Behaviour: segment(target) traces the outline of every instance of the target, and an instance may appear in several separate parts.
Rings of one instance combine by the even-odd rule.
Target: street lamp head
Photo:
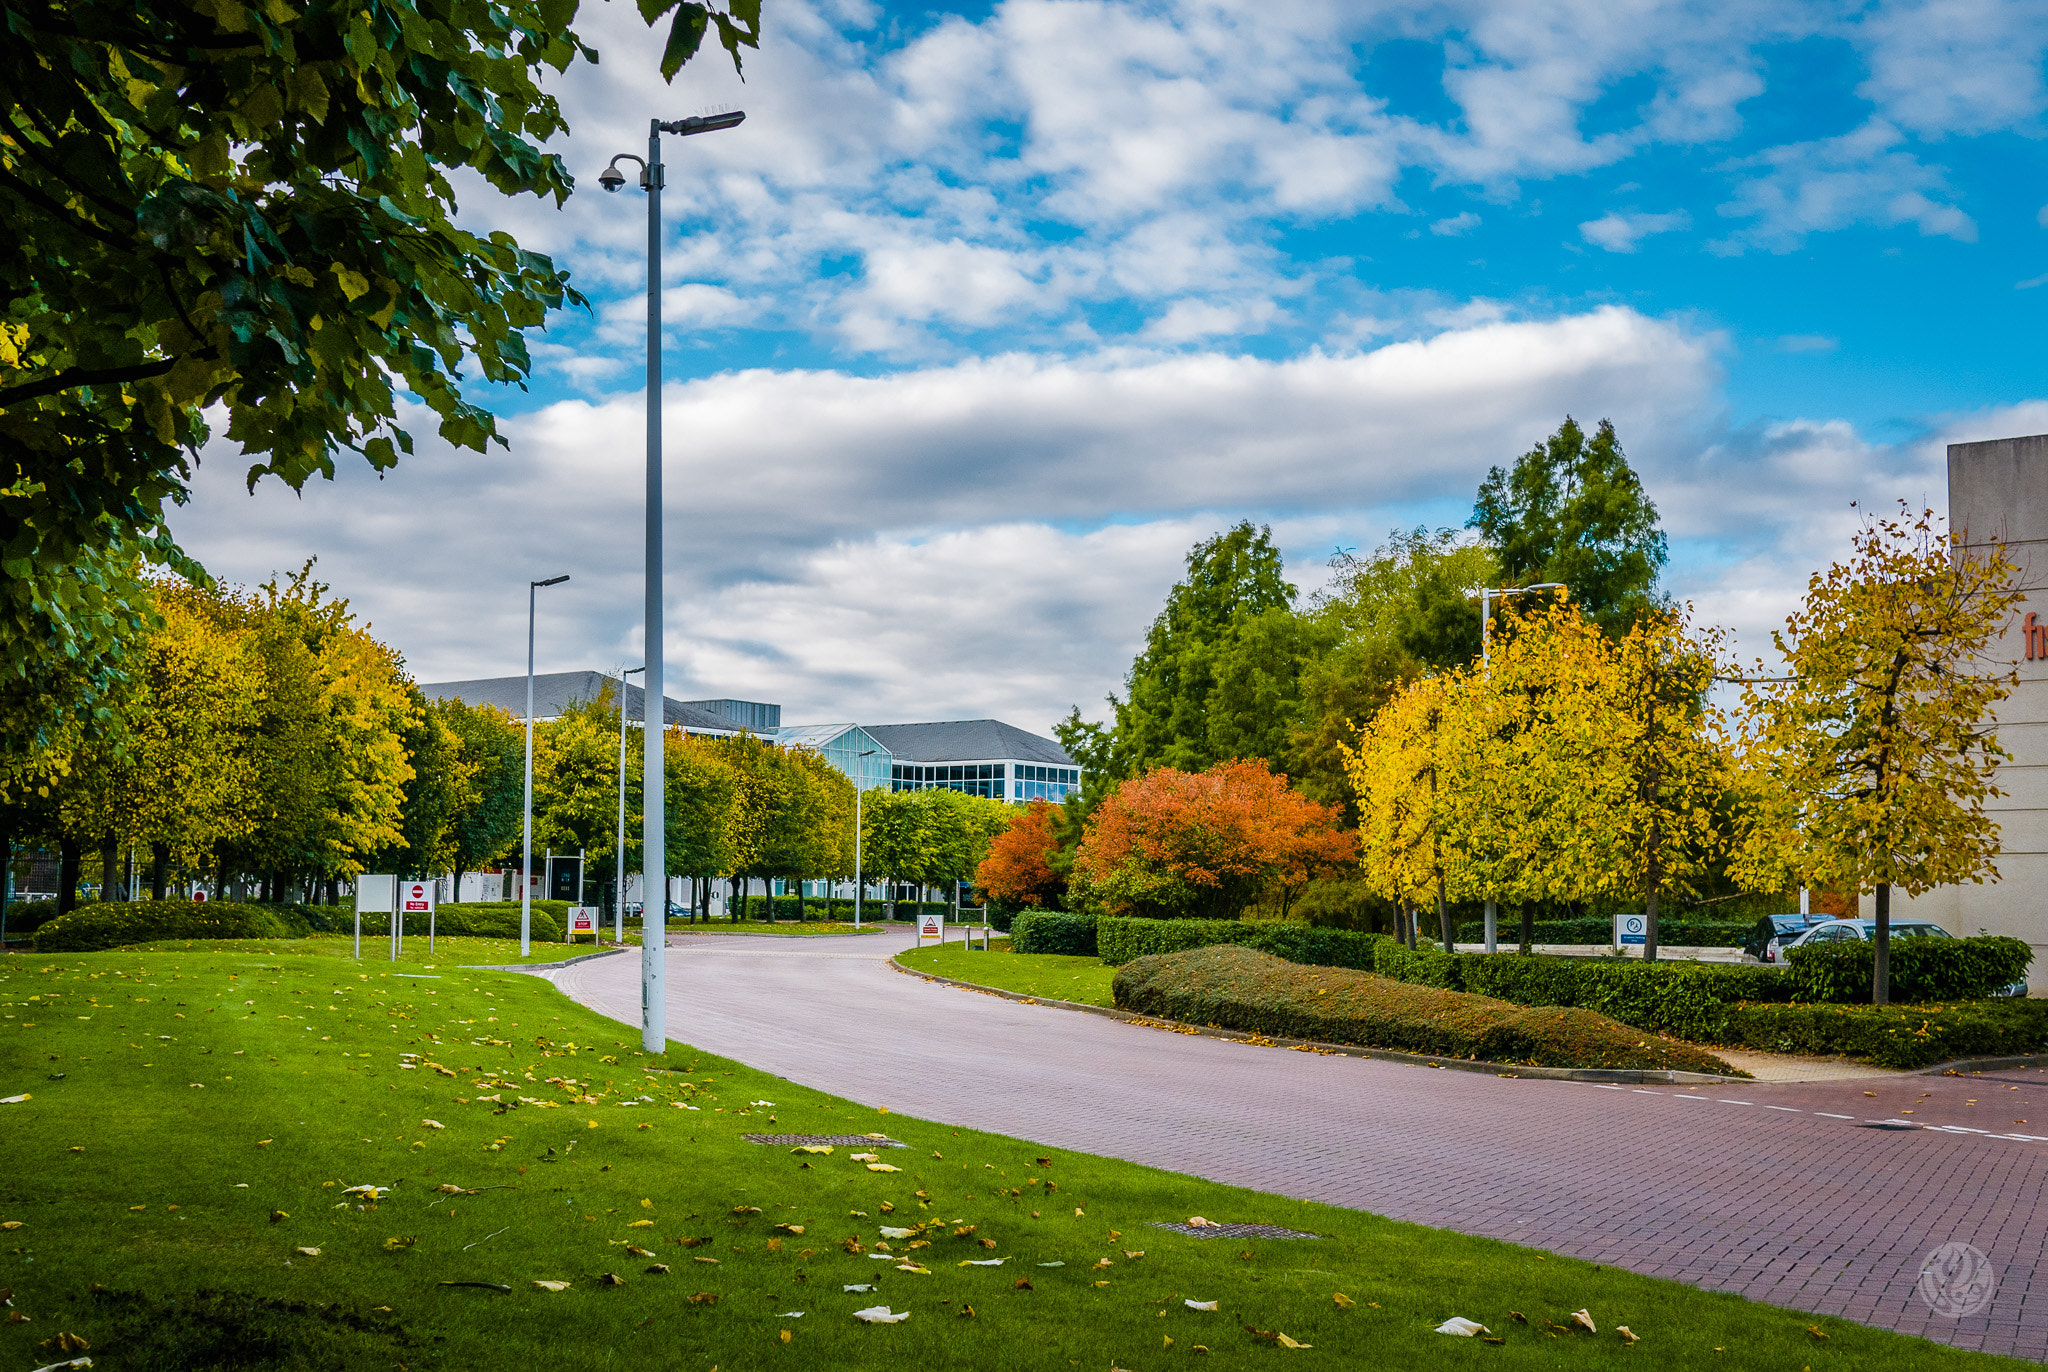
[[[1566,589],[1566,583],[1550,582],[1548,583],[1538,583],[1521,589],[1532,591],[1555,589]]]
[[[536,587],[547,587],[566,582],[571,579],[569,574],[564,574],[549,579],[533,581],[529,584]]]
[[[695,116],[675,121],[659,122],[661,131],[681,136],[686,136],[732,128],[743,122],[746,117],[744,111],[731,111],[707,116]]]

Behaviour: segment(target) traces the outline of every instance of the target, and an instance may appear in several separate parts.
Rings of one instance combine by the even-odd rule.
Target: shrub
[[[1097,919],[1094,915],[1062,912],[1029,912],[1017,915],[1012,924],[1013,952],[1023,953],[1097,956]]]
[[[14,902],[9,905],[6,916],[6,931],[11,936],[23,936],[31,933],[57,915],[57,901],[53,899]]]
[[[1972,1056],[2017,1056],[2040,1052],[2048,1043],[2048,1000],[1976,1000],[1953,1005],[1871,1005],[1755,1004],[1728,1007],[1719,1043],[1771,1052],[1852,1056],[1886,1067],[1904,1070]]]
[[[434,913],[433,926],[435,934],[517,940],[520,930],[520,904],[516,901],[499,902],[441,904]],[[538,899],[531,903],[530,939],[539,942],[563,942],[568,902]],[[412,913],[405,917],[405,935],[426,937],[430,929],[426,914]],[[387,927],[385,915],[366,916],[363,923],[367,935],[374,920],[380,930]],[[349,929],[353,930],[353,915],[351,911]]]
[[[1587,1010],[1561,1007],[1519,1007],[1493,998],[1400,982],[1353,969],[1304,967],[1246,947],[1226,945],[1140,959],[1118,970],[1112,985],[1118,1007],[1165,1018],[1266,1034],[1401,1050],[1436,1056],[1561,1067],[1669,1069],[1732,1074],[1727,1065],[1703,1050],[1654,1037]]]
[[[1371,969],[1379,935],[1296,924],[1197,919],[1177,920],[1104,916],[1097,919],[1096,938],[1100,958],[1112,967],[1138,958],[1228,943],[1252,947],[1300,964]]]
[[[1957,939],[1933,937],[1894,938],[1890,947],[1891,999],[1902,1003],[1931,1002],[1983,998],[2025,977],[2031,959],[2031,947],[2022,940],[1997,935]],[[1800,987],[1800,1000],[1864,1005],[1871,1000],[1875,945],[1865,940],[1842,940],[1797,948],[1789,951],[1790,978]]]
[[[1734,922],[1659,918],[1659,945],[1678,947],[1742,947],[1754,928],[1754,920]],[[1612,918],[1585,917],[1568,919],[1539,920],[1532,926],[1534,944],[1612,946],[1614,927]],[[1497,920],[1497,939],[1502,945],[1513,946],[1520,942],[1520,924],[1518,914],[1503,908]],[[1481,943],[1484,939],[1484,921],[1465,921],[1454,927],[1454,938],[1459,943]]]
[[[285,919],[262,907],[226,902],[200,903],[185,900],[101,902],[87,903],[40,926],[33,942],[36,953],[94,951],[157,940],[269,939],[298,937]]]

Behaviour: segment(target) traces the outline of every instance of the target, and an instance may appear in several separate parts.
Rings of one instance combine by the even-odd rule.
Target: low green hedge
[[[1018,953],[1098,956],[1097,917],[1090,914],[1034,911],[1016,916],[1012,924],[1012,950]]]
[[[1113,997],[1120,1008],[1168,1019],[1235,1030],[1473,1060],[1558,1067],[1676,1070],[1735,1075],[1728,1065],[1701,1049],[1655,1037],[1588,1010],[1562,1007],[1524,1007],[1488,997],[1401,982],[1353,969],[1308,967],[1238,945],[1220,945],[1184,952],[1140,958],[1120,969],[1113,980]]]
[[[1965,938],[1896,937],[1890,941],[1890,991],[1893,1002],[1933,1002],[1982,998],[2024,978],[2032,958],[2031,946],[2021,940],[1999,935]],[[1864,940],[1845,940],[1793,948],[1787,956],[1791,975],[1801,986],[1800,1000],[1865,1005],[1871,1001],[1875,946]]]
[[[54,898],[11,902],[6,912],[5,931],[9,937],[24,937],[32,933],[57,915],[57,902]]]
[[[1384,936],[1369,933],[1296,924],[1194,919],[1174,920],[1102,915],[1096,922],[1096,940],[1099,956],[1108,965],[1119,966],[1139,958],[1226,944],[1252,947],[1298,964],[1371,970],[1375,948]]]
[[[1725,1019],[1713,1043],[1762,1051],[1814,1055],[1847,1055],[1889,1068],[1908,1070],[1962,1058],[2018,1056],[2039,1053],[2048,1047],[2048,1000],[1976,1000],[1948,1005],[1832,1005],[1794,1004],[1726,1006]]]
[[[520,904],[516,901],[442,904],[434,911],[433,930],[438,935],[517,939],[520,931]],[[537,900],[531,903],[530,939],[542,942],[562,942],[568,909],[567,901]],[[426,914],[410,913],[405,916],[406,936],[428,936],[429,922]],[[364,916],[364,927],[367,934],[373,922],[380,931],[389,927],[386,915]],[[353,930],[353,913],[349,927]]]
[[[1659,918],[1659,945],[1677,947],[1742,947],[1757,923],[1753,920],[1734,922]],[[1613,946],[1614,924],[1612,917],[1583,917],[1535,921],[1532,943],[1548,945],[1580,945]],[[1502,908],[1497,919],[1497,939],[1501,944],[1514,945],[1520,942],[1519,913]],[[1461,943],[1484,943],[1484,921],[1464,921],[1454,928],[1454,940]]]
[[[187,900],[100,902],[87,903],[42,925],[36,932],[33,946],[37,953],[95,951],[158,940],[271,939],[300,937],[302,933],[274,912],[261,907],[227,902],[198,903]]]

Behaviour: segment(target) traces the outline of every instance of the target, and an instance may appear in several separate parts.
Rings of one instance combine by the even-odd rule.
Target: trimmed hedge
[[[57,915],[57,902],[54,898],[12,902],[8,908],[6,918],[6,932],[11,937],[24,937],[32,933]]]
[[[1981,936],[1961,939],[1930,937],[1893,938],[1890,943],[1891,998],[1898,1002],[1931,1002],[1984,998],[2025,977],[2033,953],[2026,941],[2002,936]],[[1843,940],[1791,949],[1788,958],[1791,975],[1802,986],[1801,1000],[1864,1005],[1871,1001],[1875,946],[1866,940]]]
[[[1019,953],[1094,956],[1098,954],[1097,917],[1089,914],[1035,911],[1017,915],[1012,924],[1012,951]]]
[[[1101,916],[1096,923],[1096,942],[1102,962],[1117,967],[1138,958],[1227,944],[1251,947],[1299,964],[1372,970],[1375,946],[1384,936],[1368,933],[1295,924],[1197,919],[1171,920],[1134,917]]]
[[[186,900],[87,903],[44,924],[34,935],[34,950],[39,953],[95,951],[158,940],[279,939],[303,936],[279,915],[262,907],[226,902],[199,903]]]
[[[1977,1000],[1951,1005],[1741,1005],[1726,1007],[1724,1022],[1713,1042],[1761,1051],[1857,1057],[1885,1067],[1907,1070],[1961,1058],[2014,1056],[2038,1053],[2048,1047],[2048,1000]]]
[[[440,905],[434,913],[435,934],[517,940],[520,929],[520,904],[516,901],[499,902],[455,903]],[[567,901],[537,900],[531,903],[530,938],[540,942],[562,942],[568,907]],[[429,921],[425,914],[408,914],[405,918],[405,935],[424,937],[429,934]],[[387,916],[365,916],[364,925],[366,936],[374,923],[378,931],[388,928]],[[353,913],[348,928],[353,931]]]
[[[1676,1070],[1735,1075],[1729,1066],[1703,1050],[1649,1035],[1587,1010],[1561,1007],[1521,1007],[1488,997],[1404,983],[1353,969],[1305,967],[1240,945],[1223,945],[1139,959],[1120,969],[1113,980],[1114,1001],[1120,1008],[1173,1020],[1272,1035],[1399,1050],[1442,1057],[1558,1067]]]
[[[1730,921],[1689,920],[1659,917],[1659,945],[1677,947],[1743,947],[1753,931],[1756,920]],[[1601,916],[1565,919],[1537,920],[1533,926],[1534,944],[1613,946],[1614,919]],[[1519,913],[1502,908],[1497,919],[1497,939],[1502,946],[1518,946],[1520,938]],[[1454,927],[1454,940],[1461,943],[1484,943],[1484,921],[1465,921]]]

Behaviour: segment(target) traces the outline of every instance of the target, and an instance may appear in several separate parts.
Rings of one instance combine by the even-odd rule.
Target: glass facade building
[[[803,747],[818,754],[854,782],[859,790],[887,787],[891,784],[891,754],[860,726],[849,724],[790,726],[775,729],[771,736],[776,743],[786,747]]]
[[[1069,794],[1080,790],[1080,772],[1078,768],[1018,764],[1013,769],[1015,775],[1009,799],[1019,803],[1043,799],[1059,805]]]

